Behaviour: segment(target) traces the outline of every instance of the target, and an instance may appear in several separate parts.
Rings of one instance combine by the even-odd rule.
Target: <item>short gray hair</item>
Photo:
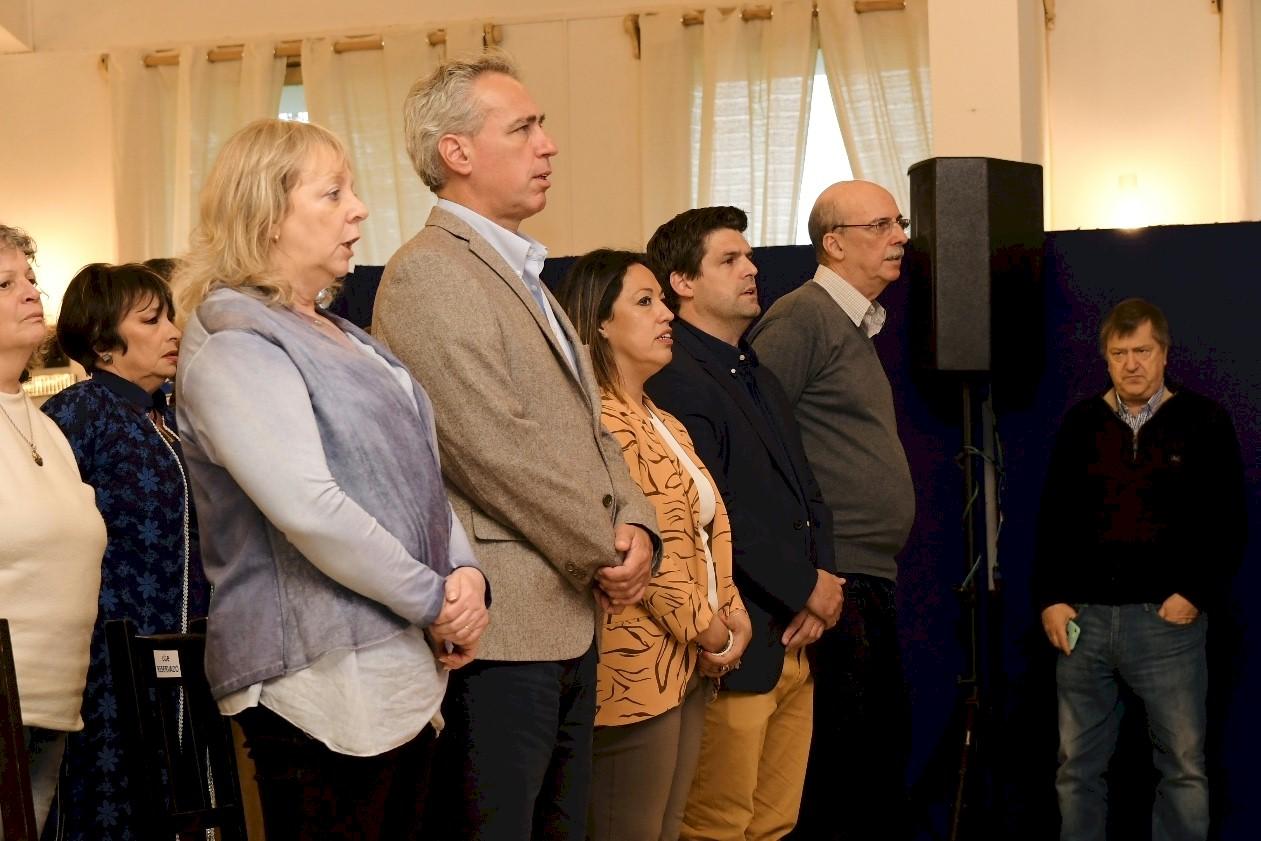
[[[826,253],[823,243],[824,236],[840,224],[841,220],[834,201],[821,201],[817,200],[808,217],[807,228],[809,240],[815,252],[816,260],[822,262],[826,257]]]
[[[35,241],[22,229],[0,224],[0,249],[10,248],[21,252],[30,262],[34,259],[37,248]]]
[[[447,61],[428,76],[417,81],[408,92],[403,105],[404,127],[406,146],[414,168],[424,183],[435,193],[445,185],[448,174],[438,148],[440,138],[448,134],[474,134],[481,128],[485,115],[470,91],[477,78],[486,73],[498,73],[519,80],[519,74],[513,62],[505,52],[494,50],[471,59]]]

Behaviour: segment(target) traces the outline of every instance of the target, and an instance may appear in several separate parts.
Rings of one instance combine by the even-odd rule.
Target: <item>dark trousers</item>
[[[584,838],[591,775],[596,689],[596,650],[593,644],[583,656],[569,660],[540,662],[476,661],[451,674],[443,707],[445,729],[439,737],[431,794],[425,818],[425,838],[448,840],[522,841],[526,839],[580,841]]]
[[[796,829],[787,837],[801,841],[838,841],[842,839],[896,841],[907,836],[905,775],[910,743],[909,697],[903,676],[897,632],[894,582],[879,577],[842,573],[846,579],[844,608],[838,624],[816,643],[811,661],[815,664],[814,726],[802,806]]]
[[[248,751],[255,765],[267,841],[304,841],[354,839],[358,841],[406,841],[420,838],[420,820],[425,797],[434,743],[434,729],[428,726],[410,742],[376,757],[360,757],[338,754],[266,708],[258,705],[235,716],[243,731]]]

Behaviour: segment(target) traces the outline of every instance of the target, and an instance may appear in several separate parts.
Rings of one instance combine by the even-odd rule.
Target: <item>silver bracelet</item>
[[[734,634],[732,630],[728,628],[728,639],[725,646],[721,651],[715,652],[708,652],[715,657],[723,657],[730,653],[734,644]]]

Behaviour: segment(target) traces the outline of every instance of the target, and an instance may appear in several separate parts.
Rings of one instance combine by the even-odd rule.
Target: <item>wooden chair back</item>
[[[186,836],[204,841],[207,829],[217,829],[219,841],[247,841],[230,721],[220,713],[210,691],[204,672],[205,633],[138,635],[131,620],[111,620],[104,623],[132,800],[133,822],[141,841],[169,841]]]
[[[0,823],[5,841],[37,841],[36,826],[30,780],[29,761],[24,732],[8,621],[0,618]]]

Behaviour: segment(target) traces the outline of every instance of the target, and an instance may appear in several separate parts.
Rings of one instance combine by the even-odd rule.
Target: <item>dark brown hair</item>
[[[658,228],[647,244],[648,267],[654,272],[661,286],[665,302],[672,311],[678,313],[679,299],[670,282],[671,273],[678,272],[688,278],[698,277],[705,252],[705,244],[709,235],[716,230],[729,229],[743,233],[747,227],[747,215],[741,209],[731,206],[717,206],[688,210],[676,216]]]
[[[612,351],[607,341],[599,332],[600,325],[612,316],[612,307],[622,290],[623,280],[630,267],[637,264],[648,266],[645,254],[608,249],[598,249],[580,257],[574,262],[556,290],[556,296],[572,322],[580,340],[589,347],[596,380],[601,389],[615,392],[619,391],[619,379]]]
[[[1099,335],[1099,348],[1102,355],[1107,359],[1107,343],[1114,338],[1123,338],[1133,334],[1144,322],[1150,322],[1152,326],[1152,335],[1166,352],[1171,347],[1171,336],[1167,320],[1160,308],[1143,299],[1134,297],[1124,300],[1115,306],[1102,323]]]
[[[86,266],[73,278],[64,295],[57,325],[57,340],[64,353],[91,372],[96,366],[101,352],[127,351],[127,345],[118,332],[118,327],[129,311],[146,300],[156,299],[168,318],[174,319],[174,306],[170,290],[166,282],[151,269],[141,264],[114,265],[95,263]]]

